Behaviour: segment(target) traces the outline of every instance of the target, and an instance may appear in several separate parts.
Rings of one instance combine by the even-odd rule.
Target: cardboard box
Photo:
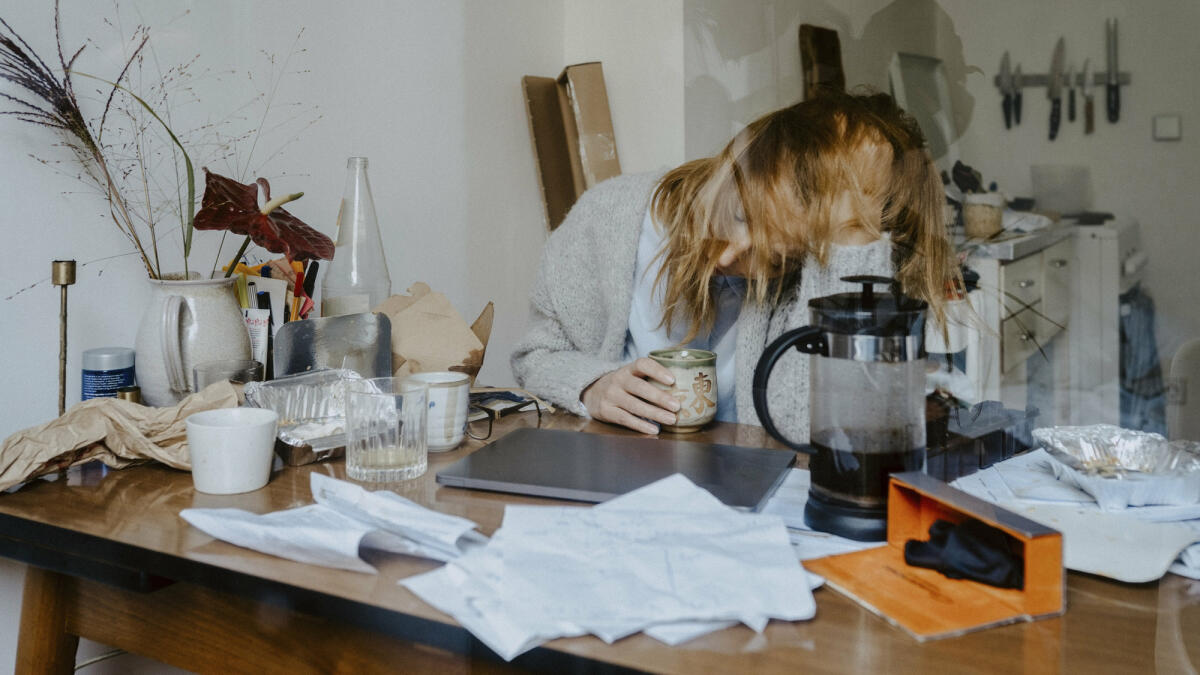
[[[553,230],[559,225],[575,201],[586,189],[621,173],[602,68],[600,62],[590,62],[566,67],[557,79],[525,75],[522,81],[535,160],[549,228]]]
[[[954,636],[982,628],[1061,615],[1065,610],[1065,571],[1063,566],[1061,533],[965,493],[916,471],[892,475],[889,487],[887,546],[806,561],[805,568],[826,578],[830,585],[921,641]],[[966,579],[949,579],[936,570],[910,566],[904,561],[904,545],[909,539],[928,540],[930,527],[938,518],[957,523],[972,517],[1003,531],[1018,542],[1024,563],[1024,589],[998,588]]]
[[[382,313],[390,319],[393,376],[404,377],[412,373],[435,371],[449,371],[466,373],[470,378],[472,386],[482,365],[494,318],[494,304],[489,302],[469,327],[444,294],[432,291],[425,282],[416,282],[408,290],[408,295],[394,294],[372,310]]]

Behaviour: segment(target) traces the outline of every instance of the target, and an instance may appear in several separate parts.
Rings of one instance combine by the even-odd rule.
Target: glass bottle
[[[347,162],[347,177],[344,193],[339,210],[335,249],[335,254],[324,275],[321,288],[322,300],[321,315],[325,317],[366,312],[370,311],[391,294],[391,282],[385,258],[376,214],[367,174],[368,159],[364,157],[350,157]]]

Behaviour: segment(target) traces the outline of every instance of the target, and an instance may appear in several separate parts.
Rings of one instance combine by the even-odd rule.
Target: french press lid
[[[861,291],[841,293],[813,299],[809,302],[812,325],[825,334],[827,356],[869,361],[907,361],[925,357],[923,343],[927,303],[903,294],[897,281],[888,277],[860,275],[843,277],[843,281],[862,285]],[[884,292],[877,292],[874,285],[886,285],[889,289]]]
[[[848,292],[811,299],[809,305],[813,324],[826,332],[850,335],[869,335],[881,337],[890,337],[923,334],[926,302],[902,294],[898,282],[888,277],[864,275],[842,277],[843,282],[862,284],[861,291]],[[873,288],[876,284],[889,286],[888,292],[879,293]]]

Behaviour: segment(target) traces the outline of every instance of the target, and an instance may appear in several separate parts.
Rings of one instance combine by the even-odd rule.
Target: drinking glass
[[[395,482],[420,477],[427,470],[427,413],[428,389],[427,384],[403,378],[384,377],[346,382],[346,464],[348,476],[355,480],[369,482]]]
[[[229,359],[202,362],[193,366],[193,383],[194,391],[198,392],[215,382],[228,381],[235,383],[244,383],[263,380],[264,368],[263,364],[257,360],[243,359]]]

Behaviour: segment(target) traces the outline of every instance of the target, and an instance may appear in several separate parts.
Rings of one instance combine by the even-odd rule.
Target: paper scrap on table
[[[1168,570],[1191,578],[1200,578],[1200,542],[1200,519],[1200,505],[1154,506],[1132,506],[1116,512],[1103,510],[1093,497],[1073,484],[1056,478],[1053,458],[1042,449],[1036,449],[956,480],[950,485],[972,495],[1007,508],[1064,533],[1064,564],[1067,568],[1134,582],[1156,579]]]
[[[444,561],[452,559],[487,541],[486,537],[474,531],[475,523],[465,519],[433,511],[388,491],[370,492],[357,485],[312,472],[310,484],[316,504],[265,514],[256,514],[237,509],[185,509],[179,514],[189,523],[213,537],[246,548],[300,562],[373,574],[376,569],[360,558],[359,549],[368,548]]]
[[[794,558],[782,520],[778,516],[738,512],[677,474],[595,507],[545,507],[508,505],[502,526],[486,546],[472,551],[437,570],[400,581],[429,604],[449,614],[503,658],[510,659],[548,640],[591,633],[608,642],[641,631],[672,645],[739,622],[761,632],[770,618],[801,621],[816,614],[808,576]]]

